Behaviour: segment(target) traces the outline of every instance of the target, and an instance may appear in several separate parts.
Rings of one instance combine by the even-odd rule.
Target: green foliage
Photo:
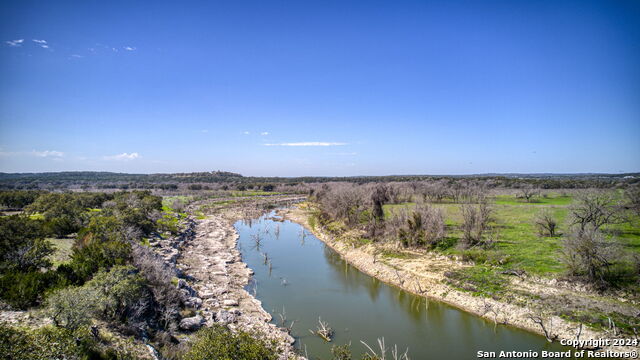
[[[108,358],[96,350],[94,341],[87,336],[80,335],[66,329],[49,326],[42,327],[34,330],[24,330],[0,324],[0,358],[16,360],[73,359],[104,359]]]
[[[82,240],[83,243],[88,244],[94,242],[104,242],[121,240],[123,237],[122,233],[123,229],[123,222],[114,216],[107,216],[101,213],[97,213],[91,217],[87,225],[78,232],[78,238]]]
[[[560,309],[560,317],[570,320],[586,324],[591,327],[603,331],[609,331],[613,323],[622,334],[630,337],[635,335],[638,327],[640,327],[640,319],[636,316],[622,314],[616,311],[604,312],[591,309],[577,310],[572,310]]]
[[[229,360],[273,360],[278,359],[275,344],[253,336],[255,335],[242,331],[233,333],[228,329],[221,325],[216,324],[211,327],[199,330],[196,334],[192,345],[188,352],[183,357],[184,360],[204,360],[208,359]]]
[[[8,208],[21,209],[30,204],[34,202],[43,192],[39,191],[25,190],[14,190],[10,191],[0,191],[0,206]]]
[[[95,242],[79,248],[74,248],[70,263],[59,266],[57,270],[59,273],[64,274],[74,283],[81,284],[90,279],[92,275],[101,269],[108,269],[115,265],[125,265],[130,258],[131,245],[121,241],[109,241],[100,243]]]
[[[74,330],[90,324],[93,317],[99,317],[106,320],[113,320],[122,322],[135,321],[142,313],[149,298],[145,280],[137,274],[137,270],[130,266],[117,266],[108,271],[101,271],[95,275],[93,279],[81,287],[69,287],[61,289],[51,294],[47,299],[47,310],[55,325],[69,329]]]
[[[158,227],[160,231],[166,232],[170,232],[172,234],[177,234],[179,231],[179,217],[171,214],[164,214],[157,222]]]
[[[149,191],[133,191],[131,192],[121,192],[115,194],[113,200],[105,203],[103,212],[107,215],[112,215],[119,219],[122,224],[122,228],[129,232],[138,231],[140,236],[146,236],[156,230],[156,224],[155,220],[159,217],[162,210],[162,200],[160,197],[151,195]]]
[[[53,248],[51,244],[45,240],[41,222],[32,220],[27,217],[18,215],[12,216],[0,217],[0,272],[13,271],[32,271],[51,266],[48,256],[53,253]]]
[[[116,266],[107,271],[99,271],[84,287],[88,289],[88,294],[96,296],[95,303],[100,312],[100,316],[106,319],[124,321],[130,320],[140,315],[136,311],[143,309],[149,297],[146,287],[146,280],[137,273],[137,269],[131,266]]]
[[[99,306],[97,302],[98,296],[96,289],[84,286],[82,287],[68,287],[57,291],[50,295],[47,300],[47,311],[56,326],[71,330],[76,330],[81,327],[87,326],[91,323],[94,316],[99,310]]]
[[[26,309],[40,303],[43,299],[45,292],[52,287],[64,285],[66,283],[64,277],[53,271],[44,272],[38,271],[32,271],[28,272],[12,272],[6,273],[0,276],[0,297],[9,304],[20,309]]]
[[[63,236],[78,231],[81,227],[83,223],[82,216],[86,209],[99,207],[109,196],[102,193],[47,193],[38,197],[37,200],[27,207],[25,211],[32,214],[36,213],[41,214],[49,231],[56,236]]]
[[[352,359],[352,355],[350,347],[348,344],[336,346],[332,346],[331,350],[332,356],[332,360],[350,360]]]

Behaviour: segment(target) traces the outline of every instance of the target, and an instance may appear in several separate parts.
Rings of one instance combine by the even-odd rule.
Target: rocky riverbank
[[[182,319],[179,327],[185,331],[192,331],[204,326],[209,326],[215,323],[221,323],[233,330],[238,329],[255,332],[277,343],[283,359],[305,359],[295,353],[293,345],[294,339],[287,331],[271,323],[272,316],[264,310],[260,302],[244,289],[253,273],[242,260],[237,245],[238,235],[232,224],[236,221],[253,216],[259,216],[267,205],[273,202],[290,202],[299,200],[299,197],[279,197],[274,199],[257,199],[249,203],[229,204],[211,207],[205,202],[193,204],[190,209],[207,209],[204,219],[193,220],[193,233],[188,240],[178,244],[172,244],[168,247],[178,250],[160,250],[167,261],[174,261],[177,270],[181,276],[178,285],[189,298],[189,305],[197,310],[197,315]]]

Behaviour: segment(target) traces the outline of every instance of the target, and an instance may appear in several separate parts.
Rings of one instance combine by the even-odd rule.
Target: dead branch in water
[[[415,288],[417,293],[419,294],[423,294],[426,293],[426,290],[423,290],[420,283],[418,279],[415,279],[415,284],[416,284]]]
[[[541,327],[546,338],[548,342],[552,342],[556,340],[558,336],[552,334],[552,318],[550,319],[549,324],[549,330],[547,330],[546,326],[545,326],[543,318],[539,315],[535,315],[531,314],[529,317],[533,322],[537,324]]]
[[[319,318],[319,326],[318,326],[316,331],[309,330],[311,333],[317,335],[323,339],[328,342],[331,342],[334,333],[332,329],[329,327],[328,323],[322,321],[320,317]]]
[[[259,233],[255,233],[257,234],[252,234],[251,237],[254,241],[255,243],[255,247],[258,251],[260,248],[260,247],[262,239]]]
[[[403,277],[401,277],[401,276],[397,269],[394,269],[396,276],[397,276],[401,286],[403,286],[405,281]]]

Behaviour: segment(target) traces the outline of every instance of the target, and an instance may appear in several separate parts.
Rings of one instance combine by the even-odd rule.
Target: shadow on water
[[[365,348],[360,342],[362,340],[373,346],[379,337],[384,337],[387,345],[397,344],[403,351],[408,347],[410,359],[475,359],[477,351],[567,351],[563,346],[548,343],[544,337],[506,326],[501,326],[435,301],[430,301],[386,284],[359,271],[350,265],[338,254],[300,226],[289,221],[273,221],[272,213],[258,219],[237,222],[235,226],[240,235],[239,246],[243,259],[256,273],[246,289],[261,300],[265,309],[272,314],[274,324],[288,327],[295,321],[292,332],[304,354],[305,347],[311,359],[331,359],[330,346],[351,343],[355,359],[359,359]],[[308,331],[317,329],[319,316],[336,332],[333,341],[328,343]]]

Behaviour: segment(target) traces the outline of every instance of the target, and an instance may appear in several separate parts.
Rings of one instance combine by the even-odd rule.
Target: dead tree
[[[532,202],[532,201],[534,197],[539,195],[540,193],[540,189],[530,184],[525,184],[520,189],[519,188],[521,197],[525,199],[526,202]]]
[[[617,205],[611,195],[603,192],[585,192],[578,195],[574,204],[569,208],[570,224],[578,226],[580,231],[584,231],[589,227],[594,230],[598,230],[603,226],[620,222],[622,218],[620,211],[621,207]]]
[[[557,222],[549,209],[544,209],[537,214],[534,220],[534,223],[538,230],[540,236],[544,236],[553,237],[556,235]]]
[[[462,242],[462,247],[469,248],[483,243],[483,237],[489,226],[491,219],[492,210],[485,198],[478,204],[461,204],[461,210],[463,221],[461,225],[463,233]]]

